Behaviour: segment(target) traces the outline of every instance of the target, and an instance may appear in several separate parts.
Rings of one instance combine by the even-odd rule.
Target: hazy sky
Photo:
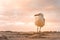
[[[56,31],[54,30],[59,31],[60,31],[60,0],[0,0],[0,30],[6,30],[19,31],[36,31],[36,27],[34,23],[34,15],[40,12],[43,13],[46,20],[46,24],[45,25],[42,29],[42,31],[49,30]]]

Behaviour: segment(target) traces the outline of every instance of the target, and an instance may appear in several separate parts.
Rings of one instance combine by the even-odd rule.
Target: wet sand
[[[29,32],[17,32],[5,31],[1,31],[0,34],[0,40],[60,40],[60,32],[45,32],[41,33]]]

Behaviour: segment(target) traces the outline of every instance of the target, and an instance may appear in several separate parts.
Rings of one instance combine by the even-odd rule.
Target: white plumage
[[[45,23],[45,21],[44,17],[42,13],[37,14],[33,15],[35,16],[35,25],[37,26],[37,30],[38,32],[38,28],[39,26],[41,31],[41,27],[43,27]]]

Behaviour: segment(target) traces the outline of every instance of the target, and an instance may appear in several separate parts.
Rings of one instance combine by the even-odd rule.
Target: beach
[[[0,40],[60,40],[60,32],[44,32],[40,33],[30,32],[18,32],[6,31],[1,31],[0,34]]]

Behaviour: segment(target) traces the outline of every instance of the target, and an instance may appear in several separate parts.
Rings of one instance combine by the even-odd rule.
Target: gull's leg
[[[40,33],[41,31],[41,26],[39,31]]]
[[[38,32],[38,26],[37,28],[37,34]]]

